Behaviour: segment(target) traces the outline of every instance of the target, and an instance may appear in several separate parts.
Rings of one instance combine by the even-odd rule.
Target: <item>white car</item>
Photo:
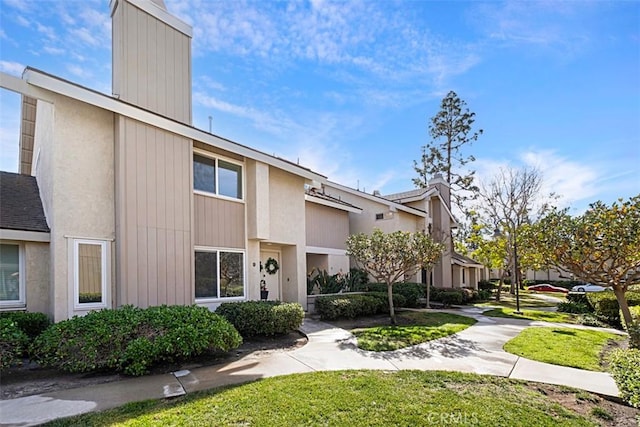
[[[600,292],[602,291],[611,290],[611,287],[605,287],[598,285],[588,283],[586,284],[577,285],[571,288],[572,293],[573,292]]]

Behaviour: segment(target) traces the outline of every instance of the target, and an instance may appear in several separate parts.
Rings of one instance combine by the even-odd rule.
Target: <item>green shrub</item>
[[[369,277],[367,272],[363,269],[355,268],[351,268],[346,278],[347,284],[346,288],[350,291],[359,291],[366,290],[366,288],[369,283]]]
[[[614,327],[620,328],[622,324],[619,310],[620,310],[615,294],[611,291],[606,291],[602,292],[595,292],[587,293],[587,298],[598,319]],[[627,302],[630,307],[640,305],[640,292],[636,291],[627,291],[625,295]]]
[[[199,307],[195,306],[163,306],[144,309],[127,306],[117,309],[108,309],[92,312],[82,317],[77,317],[54,324],[38,337],[30,347],[35,360],[43,366],[52,367],[70,372],[111,371],[123,372],[130,375],[143,375],[154,364],[160,362],[173,362],[190,358],[208,351],[227,351],[240,345],[242,340],[236,329],[225,319],[203,307]]]
[[[322,296],[315,299],[315,308],[321,319],[328,320],[332,320],[340,318],[353,318],[361,316],[373,315],[385,309],[382,300],[379,296],[360,294],[345,294],[333,296]]]
[[[481,301],[485,301],[491,299],[492,295],[492,292],[489,290],[480,289],[478,292],[478,300]]]
[[[379,312],[389,311],[388,297],[388,293],[386,292],[368,292],[364,294],[366,295],[373,296],[380,300],[380,307],[378,311]],[[395,294],[395,292],[392,296],[394,308],[406,307],[406,300],[404,296],[400,294]]]
[[[577,321],[578,323],[586,326],[601,327],[607,327],[608,325],[602,322],[592,313],[585,313],[578,317]]]
[[[49,319],[44,313],[30,312],[0,312],[0,319],[9,319],[15,322],[18,328],[22,330],[30,339],[33,339],[39,335],[51,325],[51,321]]]
[[[568,302],[571,302],[583,304],[587,306],[592,310],[592,308],[589,302],[587,297],[587,293],[569,293],[565,295]]]
[[[449,291],[438,292],[438,299],[433,301],[438,301],[442,303],[445,307],[449,307],[452,305],[458,305],[462,304],[463,299],[462,292],[458,290],[453,290]]]
[[[496,284],[488,280],[480,280],[478,283],[478,289],[481,290],[493,291],[496,287]]]
[[[557,306],[557,311],[560,312],[578,314],[589,313],[593,310],[586,304],[578,302],[560,302]]]
[[[9,318],[4,318],[0,318],[0,371],[14,365],[20,364],[23,356],[27,349],[29,342],[28,336],[24,333],[15,321]]]
[[[640,409],[640,349],[619,349],[611,353],[610,358],[610,367],[611,373],[619,389],[621,397],[631,405]]]
[[[424,284],[416,283],[397,283],[393,284],[393,295],[402,295],[404,298],[404,302],[397,306],[412,307],[417,307],[419,299],[425,297],[426,288]],[[387,292],[387,285],[384,283],[371,283],[367,285],[367,290],[371,292]],[[396,306],[395,302],[393,306]]]
[[[304,316],[304,311],[302,307],[299,303],[285,303],[277,301],[247,301],[243,302],[222,303],[216,310],[216,313],[227,319],[238,331],[243,337],[247,337],[259,335],[264,335],[269,336],[279,334],[284,334],[299,328],[302,323]]]
[[[468,304],[474,302],[478,300],[478,292],[476,289],[468,288],[461,288],[460,290],[462,298],[462,304]]]

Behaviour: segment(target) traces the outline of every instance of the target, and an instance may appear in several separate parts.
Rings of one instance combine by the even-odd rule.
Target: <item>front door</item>
[[[281,290],[280,275],[281,271],[280,252],[276,251],[265,251],[267,250],[261,252],[260,259],[262,267],[260,274],[262,280],[266,281],[267,290],[269,291],[268,298],[270,300],[281,300]],[[277,263],[278,269],[274,274],[269,274],[265,267],[267,263],[271,258]],[[270,265],[274,265],[272,261]]]

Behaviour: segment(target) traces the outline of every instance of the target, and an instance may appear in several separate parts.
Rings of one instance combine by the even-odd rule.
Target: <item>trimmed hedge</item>
[[[430,301],[443,303],[445,307],[453,305],[468,304],[480,300],[480,294],[477,290],[469,288],[438,288],[432,287],[430,293]],[[483,292],[483,297],[487,297],[487,294]]]
[[[315,301],[315,310],[320,315],[322,320],[334,320],[340,318],[353,318],[389,312],[388,295],[385,284],[385,292],[367,292],[360,294],[351,294],[347,293],[338,295],[324,296],[317,297]],[[406,298],[401,294],[395,293],[392,295],[394,308],[406,307]]]
[[[193,306],[162,306],[145,309],[127,306],[117,309],[108,309],[92,312],[82,317],[74,317],[51,326],[34,341],[31,348],[34,359],[43,366],[55,368],[70,372],[114,371],[132,375],[141,375],[147,373],[150,367],[159,362],[173,362],[202,354],[208,351],[226,351],[240,346],[242,339],[237,331],[227,320],[203,307]]]
[[[478,283],[478,288],[479,290],[483,290],[492,291],[496,289],[497,285],[497,283],[492,282],[488,280],[480,280]]]
[[[264,335],[269,336],[279,334],[284,334],[299,328],[302,323],[304,316],[304,311],[302,307],[299,303],[285,303],[277,301],[247,301],[243,302],[237,302],[223,303],[216,309],[216,313],[228,320],[238,331],[243,337],[247,337],[259,335]]]
[[[591,306],[587,297],[587,293],[571,293],[571,292],[565,295],[568,302],[578,303],[586,305],[590,307],[591,309]]]
[[[331,296],[325,296],[317,297],[315,301],[315,306],[316,312],[320,315],[322,320],[334,320],[340,318],[352,318],[376,314],[382,311],[387,306],[383,302],[379,292],[377,296],[375,294],[346,294]]]
[[[589,305],[581,302],[575,302],[569,301],[567,302],[562,302],[558,303],[557,307],[557,311],[560,312],[576,314],[581,314],[593,312]]]
[[[640,408],[640,349],[619,349],[611,353],[610,358],[610,367],[611,373],[619,389],[621,397],[633,407]]]
[[[0,371],[11,366],[21,364],[23,356],[29,344],[29,338],[21,329],[15,321],[9,318],[0,318]]]
[[[44,313],[32,312],[25,312],[18,311],[14,312],[0,312],[0,319],[9,319],[16,323],[17,327],[25,333],[30,339],[34,339],[43,332],[51,325],[51,321],[49,319]]]
[[[393,284],[393,295],[402,295],[405,300],[402,306],[409,307],[417,307],[419,299],[425,296],[426,289],[424,284],[407,282]],[[366,287],[369,292],[382,292],[387,293],[387,285],[384,283],[369,283]],[[396,306],[395,302],[393,306]]]
[[[595,314],[598,319],[612,326],[620,328],[622,324],[620,314],[620,309],[614,292],[610,291],[604,291],[602,292],[595,292],[587,293],[587,298],[590,305],[593,309]],[[629,306],[636,306],[640,305],[640,291],[627,291],[625,295]]]
[[[388,296],[387,290],[383,292],[368,292],[364,295],[374,296],[380,300],[381,307],[378,312],[389,311]],[[401,294],[392,294],[394,308],[407,307],[407,303],[405,297]]]

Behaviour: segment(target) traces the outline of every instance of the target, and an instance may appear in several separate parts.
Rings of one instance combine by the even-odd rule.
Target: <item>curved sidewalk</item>
[[[130,402],[179,396],[224,385],[236,384],[273,376],[326,370],[375,369],[391,371],[407,369],[461,371],[569,386],[611,396],[619,396],[616,384],[609,374],[582,370],[532,361],[506,352],[501,347],[528,326],[558,326],[554,324],[482,316],[482,309],[471,308],[453,311],[474,318],[479,322],[461,332],[451,336],[397,351],[377,353],[358,349],[352,335],[347,331],[313,319],[306,319],[300,330],[308,336],[308,343],[295,351],[251,354],[230,363],[179,371],[169,374],[145,377],[0,401],[0,426],[12,425],[29,426],[60,418],[117,407]]]

